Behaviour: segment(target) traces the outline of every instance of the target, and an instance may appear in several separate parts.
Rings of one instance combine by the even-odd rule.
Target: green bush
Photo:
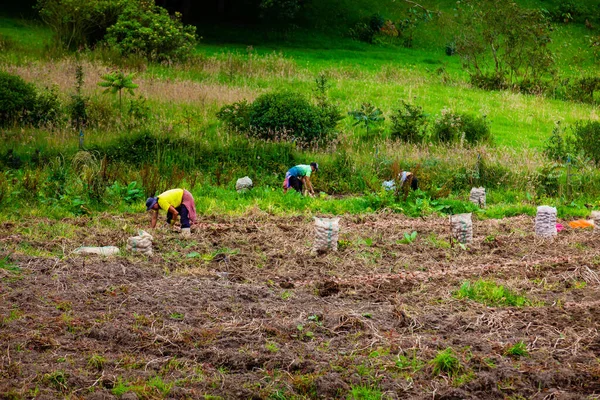
[[[56,87],[41,89],[43,90],[37,91],[35,105],[29,117],[30,122],[35,126],[50,125],[60,125],[64,119],[64,112],[62,104],[60,100],[58,90]]]
[[[550,137],[546,141],[544,145],[543,154],[552,161],[565,162],[569,156],[573,151],[573,146],[572,139],[566,135],[565,130],[561,126],[559,121],[557,121]]]
[[[463,132],[461,119],[459,115],[447,109],[442,109],[440,117],[435,120],[433,127],[433,140],[443,143],[451,143],[459,141],[461,139]]]
[[[312,104],[302,94],[291,92],[274,92],[261,95],[251,104],[249,115],[250,134],[259,138],[269,140],[289,139],[302,145],[324,143],[332,140],[335,136],[335,128],[338,122],[332,116],[332,110],[321,108]]]
[[[170,16],[166,9],[155,5],[153,0],[136,0],[131,2],[120,15],[116,23],[107,30],[106,41],[110,46],[116,49],[123,55],[140,54],[152,61],[176,61],[188,58],[192,52],[196,43],[195,27],[188,25],[183,25],[180,14],[176,13],[174,17]]]
[[[485,117],[477,117],[470,114],[466,114],[455,113],[447,109],[443,109],[439,118],[435,122],[433,128],[433,136],[434,140],[444,143],[462,142],[472,144],[491,140],[491,134],[489,124]]]
[[[70,50],[77,50],[82,47],[94,45],[103,38],[108,28],[116,22],[119,15],[124,10],[127,0],[96,0],[92,1],[78,0],[38,0],[37,5],[41,19],[54,31],[54,40],[60,45]]]
[[[408,142],[414,143],[418,143],[422,142],[426,134],[427,120],[427,116],[423,111],[422,107],[410,104],[402,100],[399,109],[390,118],[392,122],[391,135],[392,139],[397,139]]]
[[[250,128],[250,118],[251,104],[246,101],[248,100],[243,100],[222,107],[216,115],[218,119],[224,123],[231,130],[239,132],[247,132]]]
[[[27,119],[29,114],[34,112],[36,108],[36,104],[37,96],[35,86],[24,81],[21,77],[0,71],[0,124],[5,124],[19,122]]]
[[[474,144],[480,142],[491,142],[491,133],[489,124],[485,116],[479,117],[469,114],[460,114],[460,117],[462,125],[462,130],[464,133],[464,140],[469,143]]]
[[[582,152],[585,156],[590,158],[597,166],[600,166],[600,122],[596,121],[586,121],[588,122],[578,121],[573,128],[573,132],[575,143],[574,143],[576,150]]]

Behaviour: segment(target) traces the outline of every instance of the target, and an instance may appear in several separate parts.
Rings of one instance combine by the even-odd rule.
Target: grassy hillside
[[[141,134],[179,140],[178,144],[148,148],[140,162],[155,164],[166,186],[173,178],[172,166],[180,169],[187,184],[230,185],[240,176],[250,174],[258,184],[277,187],[289,164],[315,159],[326,166],[317,182],[320,189],[330,193],[370,193],[379,191],[381,179],[389,179],[394,162],[405,168],[420,168],[424,187],[432,195],[445,193],[463,200],[471,185],[483,184],[504,194],[496,196],[499,204],[550,195],[538,186],[550,172],[541,151],[557,120],[567,127],[580,120],[594,120],[598,118],[595,106],[503,91],[484,91],[472,87],[458,57],[445,55],[447,39],[444,25],[435,21],[419,26],[412,49],[391,45],[373,45],[350,40],[332,24],[325,30],[298,28],[282,36],[265,29],[249,31],[241,28],[200,26],[199,32],[203,37],[191,62],[171,65],[149,64],[139,58],[122,59],[106,50],[85,51],[77,56],[55,52],[51,43],[52,33],[37,22],[0,17],[0,37],[4,50],[0,55],[0,68],[19,75],[40,87],[57,87],[64,103],[74,91],[75,64],[82,64],[85,74],[84,93],[93,100],[100,125],[86,132],[86,146],[125,165],[113,178],[125,183],[136,180],[148,187],[148,179],[119,149]],[[214,116],[223,105],[246,99],[251,101],[259,95],[274,90],[293,90],[311,96],[315,77],[323,71],[331,81],[329,96],[345,115],[367,101],[382,109],[388,120],[370,137],[347,116],[340,123],[339,143],[333,148],[307,151],[278,144],[264,145],[228,132]],[[401,99],[423,107],[432,122],[446,109],[486,116],[491,126],[493,145],[470,148],[404,144],[388,140],[390,116],[397,108]],[[37,150],[49,160],[62,154],[69,160],[78,150],[77,133],[65,126],[51,129],[4,129],[0,154],[11,150],[23,160],[35,160]],[[598,65],[588,44],[588,30],[581,24],[554,24],[552,41],[560,77],[597,74]],[[130,98],[126,96],[124,114],[111,96],[103,95],[97,85],[102,75],[115,68],[135,71],[136,94],[144,97],[151,114],[150,121],[133,127],[126,114]],[[578,172],[580,176],[575,191],[586,198],[593,197],[598,183],[594,168],[586,167]],[[373,10],[373,1],[355,3],[355,16],[369,15]],[[393,16],[400,9],[393,3],[377,3],[381,13]],[[452,12],[452,1],[426,4],[447,15]],[[478,158],[483,157],[488,166],[488,175],[480,177]],[[558,169],[557,185],[566,182],[566,169]],[[567,190],[560,187],[549,196],[564,196]],[[215,154],[216,163],[203,158],[203,154]],[[559,3],[543,2],[549,9]],[[315,8],[314,12],[324,16],[325,10]],[[529,2],[530,7],[539,7],[543,3]],[[514,197],[505,190],[521,193]]]

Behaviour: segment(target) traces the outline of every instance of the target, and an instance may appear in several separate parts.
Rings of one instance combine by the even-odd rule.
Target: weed
[[[288,300],[292,295],[292,293],[290,291],[286,290],[280,294],[281,299],[284,300]]]
[[[378,400],[382,399],[382,392],[377,388],[369,386],[364,386],[352,386],[350,392],[346,398],[349,400]]]
[[[89,357],[87,362],[87,366],[91,368],[99,371],[103,370],[106,360],[104,357],[98,354],[94,354]]]
[[[520,341],[507,348],[504,353],[505,355],[514,357],[518,358],[519,357],[526,357],[529,355],[526,344],[522,341]]]
[[[469,281],[465,281],[461,286],[458,291],[454,292],[454,296],[460,299],[467,298],[484,304],[487,306],[515,306],[520,307],[530,305],[532,304],[530,300],[523,296],[515,294],[510,290],[501,285],[499,285],[492,281],[488,281],[481,279],[472,283]]]
[[[273,342],[267,342],[265,346],[268,351],[272,353],[277,353],[279,350],[277,343]]]
[[[430,362],[433,368],[433,375],[439,375],[443,373],[451,377],[457,376],[463,369],[463,368],[453,349],[449,347],[444,350],[438,352],[436,356]]]
[[[164,382],[162,378],[161,377],[157,375],[149,380],[147,384],[148,384],[148,386],[157,390],[163,397],[167,397],[169,394],[173,386],[173,384]]]
[[[176,320],[183,320],[184,318],[184,314],[175,312],[169,315],[170,318]]]
[[[412,373],[415,373],[422,369],[424,365],[423,361],[417,357],[415,348],[410,356],[406,355],[399,355],[396,361],[396,365],[399,369],[404,370],[408,370]]]
[[[68,392],[68,376],[65,372],[61,371],[55,371],[55,372],[44,375],[43,380],[45,383],[49,385],[62,392]]]
[[[413,243],[416,240],[417,234],[416,230],[411,233],[409,235],[408,233],[404,233],[403,235],[404,237],[396,242],[399,244],[409,244]]]

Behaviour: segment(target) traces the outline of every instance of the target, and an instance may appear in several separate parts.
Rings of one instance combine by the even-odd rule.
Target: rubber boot
[[[191,237],[191,233],[190,228],[181,228],[181,236],[185,238],[187,238]]]

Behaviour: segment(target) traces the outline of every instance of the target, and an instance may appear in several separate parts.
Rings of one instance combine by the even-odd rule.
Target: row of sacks
[[[139,230],[137,236],[129,237],[127,241],[126,249],[131,252],[139,253],[148,256],[153,256],[153,237],[145,231]],[[120,252],[119,248],[115,246],[105,246],[103,247],[80,247],[74,251],[75,254],[86,255],[96,255],[109,256],[119,254]]]

